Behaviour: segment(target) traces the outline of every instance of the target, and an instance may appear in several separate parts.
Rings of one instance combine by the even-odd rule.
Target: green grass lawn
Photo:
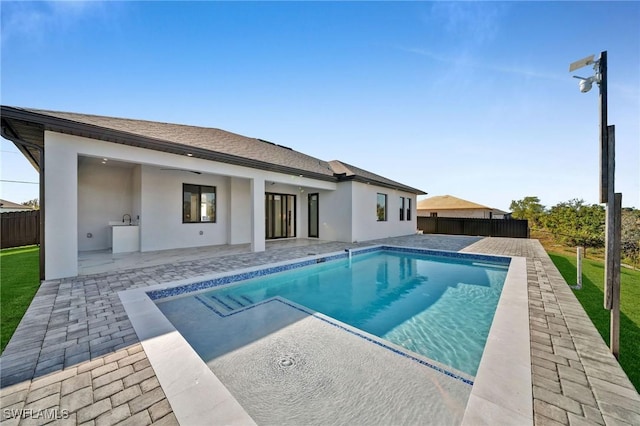
[[[620,354],[619,361],[622,367],[637,390],[640,392],[640,272],[622,267],[621,272],[621,304],[620,327]],[[583,259],[583,289],[573,291],[605,341],[609,343],[609,331],[610,311],[603,309],[604,267],[603,262],[589,259]],[[552,260],[566,281],[570,284],[576,284],[576,259],[575,255],[548,253]]]
[[[39,248],[34,246],[0,250],[0,316],[1,352],[4,350],[14,332],[36,293],[40,283],[39,278]]]

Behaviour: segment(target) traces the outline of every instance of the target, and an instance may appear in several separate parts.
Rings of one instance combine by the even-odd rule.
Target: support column
[[[44,189],[44,202],[46,206],[45,231],[44,240],[46,249],[45,254],[45,276],[46,280],[78,276],[78,156],[73,144],[66,135],[45,131],[46,168],[44,170],[46,185]]]
[[[228,230],[229,234],[228,243],[233,245],[236,244],[245,244],[251,242],[251,227],[247,225],[252,221],[251,209],[252,203],[252,195],[250,192],[250,180],[245,178],[229,177],[229,193]]]
[[[265,182],[263,178],[253,178],[250,185],[251,201],[251,248],[252,252],[258,252],[265,251],[265,240],[266,236],[265,229]]]

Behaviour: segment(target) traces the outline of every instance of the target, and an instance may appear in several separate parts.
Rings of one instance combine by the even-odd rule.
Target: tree
[[[587,205],[580,199],[574,199],[567,202],[563,202],[556,205],[551,208],[545,217],[544,224],[548,230],[552,233],[557,241],[574,246],[585,246],[585,252],[587,247],[603,247],[605,239],[604,231],[605,221],[605,210],[603,206],[597,204]]]
[[[545,212],[545,206],[543,206],[537,196],[527,196],[520,200],[512,200],[510,207],[513,219],[525,219],[529,221],[529,227],[540,227],[541,223],[541,219]]]
[[[37,210],[38,208],[39,210],[39,199],[37,198],[30,200],[22,203],[22,205],[29,206]]]
[[[640,210],[632,208],[623,208],[621,214],[621,247],[622,255],[630,260],[633,266],[637,267],[640,257]]]

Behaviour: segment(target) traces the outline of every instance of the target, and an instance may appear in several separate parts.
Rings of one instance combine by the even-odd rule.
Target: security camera
[[[592,80],[590,79],[582,79],[584,80],[580,80],[579,85],[580,90],[582,93],[586,93],[590,91],[592,87]]]
[[[578,76],[574,76],[574,78],[576,78],[580,80],[579,85],[580,90],[582,93],[586,93],[590,91],[592,87],[593,81],[597,81],[597,77],[593,76],[586,78]]]

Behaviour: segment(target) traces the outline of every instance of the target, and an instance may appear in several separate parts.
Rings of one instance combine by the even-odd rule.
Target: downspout
[[[39,253],[40,273],[40,280],[41,282],[45,280],[45,173],[45,152],[44,145],[40,151],[40,157],[39,190],[39,199],[40,215],[39,219],[40,231],[40,249]]]

